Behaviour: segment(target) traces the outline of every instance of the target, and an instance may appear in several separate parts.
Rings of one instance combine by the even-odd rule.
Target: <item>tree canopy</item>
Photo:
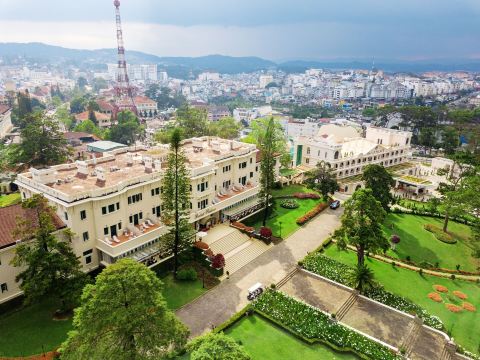
[[[10,160],[12,164],[17,164],[22,163],[30,166],[49,165],[53,165],[65,162],[72,151],[67,145],[67,141],[65,139],[57,121],[40,112],[36,112],[27,116],[27,125],[21,131],[21,143],[12,145],[11,159]]]
[[[122,111],[117,114],[117,124],[111,126],[109,134],[109,139],[115,142],[127,145],[129,144],[132,145],[139,139],[143,138],[145,134],[145,129],[143,125],[141,125],[138,119],[135,114],[130,111]]]
[[[308,173],[307,178],[305,182],[309,188],[319,191],[323,196],[325,198],[339,190],[339,186],[336,180],[336,177],[331,168],[330,164],[324,161],[321,161],[316,164],[316,168]]]
[[[341,218],[341,227],[334,232],[333,238],[337,240],[337,244],[339,248],[344,249],[349,245],[356,247],[358,265],[364,265],[365,252],[369,251],[374,253],[387,250],[389,246],[389,242],[384,233],[381,226],[385,218],[386,214],[380,202],[374,197],[371,189],[360,189],[355,191],[351,198],[346,201],[344,205],[344,212]]]
[[[186,104],[178,108],[176,114],[177,118],[176,119],[178,127],[182,128],[184,137],[188,139],[188,138],[197,137],[208,135],[208,124],[207,113],[206,109],[203,109],[190,107]]]
[[[190,351],[190,360],[250,360],[251,358],[241,345],[240,345],[232,338],[222,333],[208,333],[210,334],[195,338],[192,342],[187,345],[187,351]]]
[[[239,122],[237,122],[234,118],[230,117],[226,117],[214,122],[210,122],[208,125],[208,135],[215,136],[226,139],[233,139],[238,138],[239,132],[242,127]]]
[[[60,349],[62,359],[116,359],[120,360],[143,359],[150,359],[154,360],[165,357],[168,353],[182,348],[186,343],[189,331],[175,316],[168,308],[162,295],[163,285],[155,273],[142,264],[138,263],[131,259],[123,259],[106,268],[97,276],[95,284],[88,285],[84,288],[81,300],[81,305],[75,311],[74,322],[74,330],[70,332],[67,340]]]
[[[15,255],[12,261],[12,265],[23,268],[16,278],[25,297],[25,302],[29,304],[47,297],[53,297],[61,301],[62,310],[70,309],[78,302],[81,290],[86,281],[86,275],[82,272],[79,260],[73,252],[71,246],[71,233],[67,232],[59,237],[64,237],[66,241],[57,238],[54,233],[56,229],[52,220],[55,212],[42,195],[35,195],[22,203],[22,207],[33,212],[37,215],[18,220],[15,236],[24,241],[16,247]]]
[[[395,185],[395,181],[392,177],[390,173],[381,165],[377,164],[369,164],[363,169],[362,179],[365,183],[366,187],[372,190],[372,195],[381,203],[384,210],[388,212],[389,210],[389,204],[393,201],[393,197],[391,193],[391,188]]]

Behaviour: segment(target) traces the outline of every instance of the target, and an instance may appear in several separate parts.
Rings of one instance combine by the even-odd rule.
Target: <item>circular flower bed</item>
[[[434,292],[430,293],[429,292],[428,296],[430,299],[436,302],[442,302],[442,298],[441,297],[438,293]]]
[[[476,312],[476,308],[473,304],[466,302],[465,301],[462,305],[463,308],[468,311],[472,312]]]
[[[436,291],[444,293],[448,293],[448,288],[444,287],[446,286],[438,285],[434,285],[433,287]]]
[[[296,200],[288,199],[287,200],[283,200],[280,205],[282,207],[288,209],[294,209],[299,207],[299,205],[297,201]]]
[[[453,294],[457,297],[463,300],[468,298],[468,296],[464,293],[460,291],[453,291]]]
[[[462,311],[462,308],[456,305],[452,304],[445,304],[445,307],[450,311],[456,313],[458,313]]]

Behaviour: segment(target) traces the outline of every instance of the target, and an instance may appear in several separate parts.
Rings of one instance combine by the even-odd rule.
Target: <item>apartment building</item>
[[[0,104],[0,139],[2,139],[13,129],[13,125],[11,121],[11,109],[10,107],[6,105]]]
[[[372,164],[378,164],[388,167],[396,166],[408,162],[411,152],[410,145],[412,132],[374,127],[368,127],[364,137],[361,130],[351,126],[344,126],[329,124],[321,127],[316,136],[310,137],[301,136],[294,139],[294,166],[307,171],[314,168],[318,162],[324,161],[330,164],[341,185],[341,192],[352,193],[361,183],[360,177],[365,166]],[[347,179],[356,181],[345,181]]]
[[[16,182],[23,198],[28,198],[37,193],[42,193],[57,210],[57,216],[76,234],[72,244],[73,251],[80,257],[85,271],[90,271],[101,265],[106,266],[124,257],[129,257],[150,265],[167,258],[170,254],[159,238],[168,230],[161,221],[162,205],[161,201],[162,179],[165,171],[168,146],[164,145],[153,148],[140,147],[114,150],[90,161],[81,161],[40,169],[31,168],[29,172],[18,175]],[[262,207],[258,198],[259,186],[259,174],[258,151],[254,145],[217,138],[203,137],[185,140],[182,147],[186,155],[191,175],[191,207],[190,221],[197,230],[206,229],[220,222],[239,219]]]

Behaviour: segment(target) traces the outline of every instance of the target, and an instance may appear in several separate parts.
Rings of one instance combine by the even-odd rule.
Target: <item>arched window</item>
[[[339,153],[337,150],[334,155],[334,159],[338,159],[339,157]]]
[[[356,191],[362,188],[363,187],[359,184],[358,184],[355,189],[355,191]]]
[[[410,144],[409,143],[409,138],[407,138],[406,141],[406,145]]]

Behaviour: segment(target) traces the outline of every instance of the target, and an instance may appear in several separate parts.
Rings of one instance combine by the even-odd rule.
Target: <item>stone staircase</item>
[[[211,231],[206,241],[209,245],[214,254],[223,254],[225,258],[225,262],[224,277],[226,277],[226,272],[228,271],[230,275],[237,271],[273,246],[274,245],[267,245],[260,240],[254,239],[236,229],[222,225],[214,228],[215,232]]]
[[[237,248],[242,246],[244,244],[249,241],[249,237],[234,229],[234,230],[227,235],[214,242],[209,245],[211,250],[216,254],[220,253],[225,256]]]
[[[409,329],[403,339],[401,344],[399,348],[405,350],[405,354],[406,358],[410,358],[419,334],[422,328],[422,322],[420,318],[415,317],[411,322]]]
[[[336,314],[336,318],[338,321],[342,320],[347,313],[355,303],[357,300],[359,294],[358,291],[353,291],[351,294],[338,310]]]
[[[289,281],[289,280],[293,278],[293,276],[297,273],[298,269],[298,267],[296,267],[290,271],[284,278],[279,281],[276,285],[277,290],[279,289]]]

